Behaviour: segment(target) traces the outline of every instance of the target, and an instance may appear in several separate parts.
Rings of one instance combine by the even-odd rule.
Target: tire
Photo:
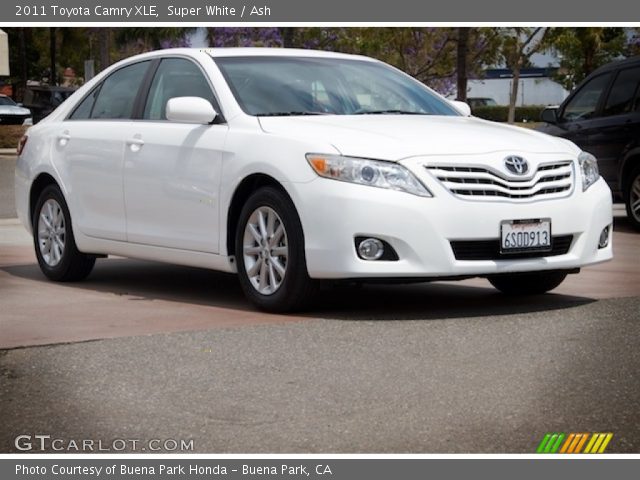
[[[509,295],[530,295],[543,294],[556,288],[563,282],[567,275],[567,273],[560,271],[552,271],[548,272],[539,272],[516,274],[493,276],[488,278],[489,282],[497,289],[503,293]]]
[[[634,229],[640,231],[640,164],[632,172],[628,183],[627,184],[628,186],[625,190],[625,194],[624,198],[627,212],[627,216]]]
[[[36,202],[32,222],[35,253],[41,270],[46,277],[54,281],[67,282],[83,280],[91,273],[95,263],[95,258],[84,254],[78,251],[73,234],[70,212],[61,191],[57,185],[50,185],[45,188]]]
[[[307,270],[304,247],[304,236],[300,220],[296,210],[290,199],[281,191],[272,187],[263,187],[251,195],[241,210],[235,240],[235,250],[240,284],[247,298],[260,309],[272,312],[290,312],[302,309],[307,306],[317,291],[317,283],[310,279]]]

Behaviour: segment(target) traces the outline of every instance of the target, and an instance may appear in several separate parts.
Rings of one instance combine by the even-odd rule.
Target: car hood
[[[322,140],[332,144],[342,155],[389,160],[399,160],[413,156],[479,154],[500,151],[540,153],[577,153],[578,149],[571,142],[527,129],[483,120],[471,117],[405,115],[329,115],[306,117],[259,117],[264,132],[300,139],[307,138],[316,142]]]
[[[30,110],[22,107],[9,105],[3,105],[1,106],[0,107],[0,114],[5,115],[28,115],[30,114]]]

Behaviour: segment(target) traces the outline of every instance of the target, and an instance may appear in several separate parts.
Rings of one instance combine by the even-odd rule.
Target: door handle
[[[135,153],[139,151],[142,147],[144,145],[144,141],[142,139],[140,135],[135,135],[134,137],[127,140],[126,142],[128,145],[130,150]]]
[[[65,131],[58,135],[58,139],[60,146],[65,146],[71,138],[71,137],[68,131]]]

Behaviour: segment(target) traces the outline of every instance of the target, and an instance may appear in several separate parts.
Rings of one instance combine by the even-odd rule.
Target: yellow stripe
[[[600,447],[600,448],[597,453],[604,453],[605,450],[607,446],[611,440],[613,436],[613,433],[607,433],[605,439]]]
[[[597,434],[593,434],[584,452],[585,453],[590,453],[591,451],[591,449],[596,440],[598,435]]]
[[[567,438],[564,443],[559,453],[563,454],[566,453],[567,450],[570,444],[573,440],[575,438],[575,434],[573,433],[571,433]]]
[[[575,453],[580,453],[582,449],[582,448],[586,441],[588,437],[588,434],[583,432],[582,437],[576,448]]]
[[[570,447],[569,448],[567,453],[574,453],[574,450],[577,444],[581,437],[581,434],[576,434],[574,439]]]
[[[590,453],[597,453],[598,450],[600,446],[606,435],[607,434],[598,434],[598,437],[595,444],[593,446]]]

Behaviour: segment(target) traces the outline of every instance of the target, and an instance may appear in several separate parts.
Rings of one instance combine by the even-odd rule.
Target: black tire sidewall
[[[53,280],[63,280],[66,276],[71,267],[73,256],[79,254],[76,247],[72,229],[71,216],[66,202],[58,186],[50,185],[44,189],[36,203],[32,220],[33,237],[36,256],[40,267],[43,273],[49,278]],[[43,205],[48,199],[53,199],[58,202],[63,212],[65,227],[65,246],[61,261],[57,265],[53,266],[48,265],[41,255],[38,236],[38,224],[41,211]]]
[[[256,305],[263,310],[284,312],[297,308],[299,297],[304,296],[310,281],[307,270],[304,247],[304,235],[299,217],[293,204],[286,194],[272,187],[263,187],[252,194],[243,207],[241,211],[235,236],[235,252],[238,274],[244,294]],[[259,207],[270,207],[280,216],[286,232],[289,251],[288,255],[286,273],[283,282],[276,292],[270,295],[264,295],[255,290],[248,277],[245,268],[243,254],[243,240],[245,227],[252,213]]]
[[[629,180],[626,184],[624,195],[624,200],[627,213],[627,217],[632,226],[637,230],[640,231],[640,220],[635,217],[632,212],[631,205],[631,191],[634,183],[639,176],[640,178],[640,164],[632,170]]]

